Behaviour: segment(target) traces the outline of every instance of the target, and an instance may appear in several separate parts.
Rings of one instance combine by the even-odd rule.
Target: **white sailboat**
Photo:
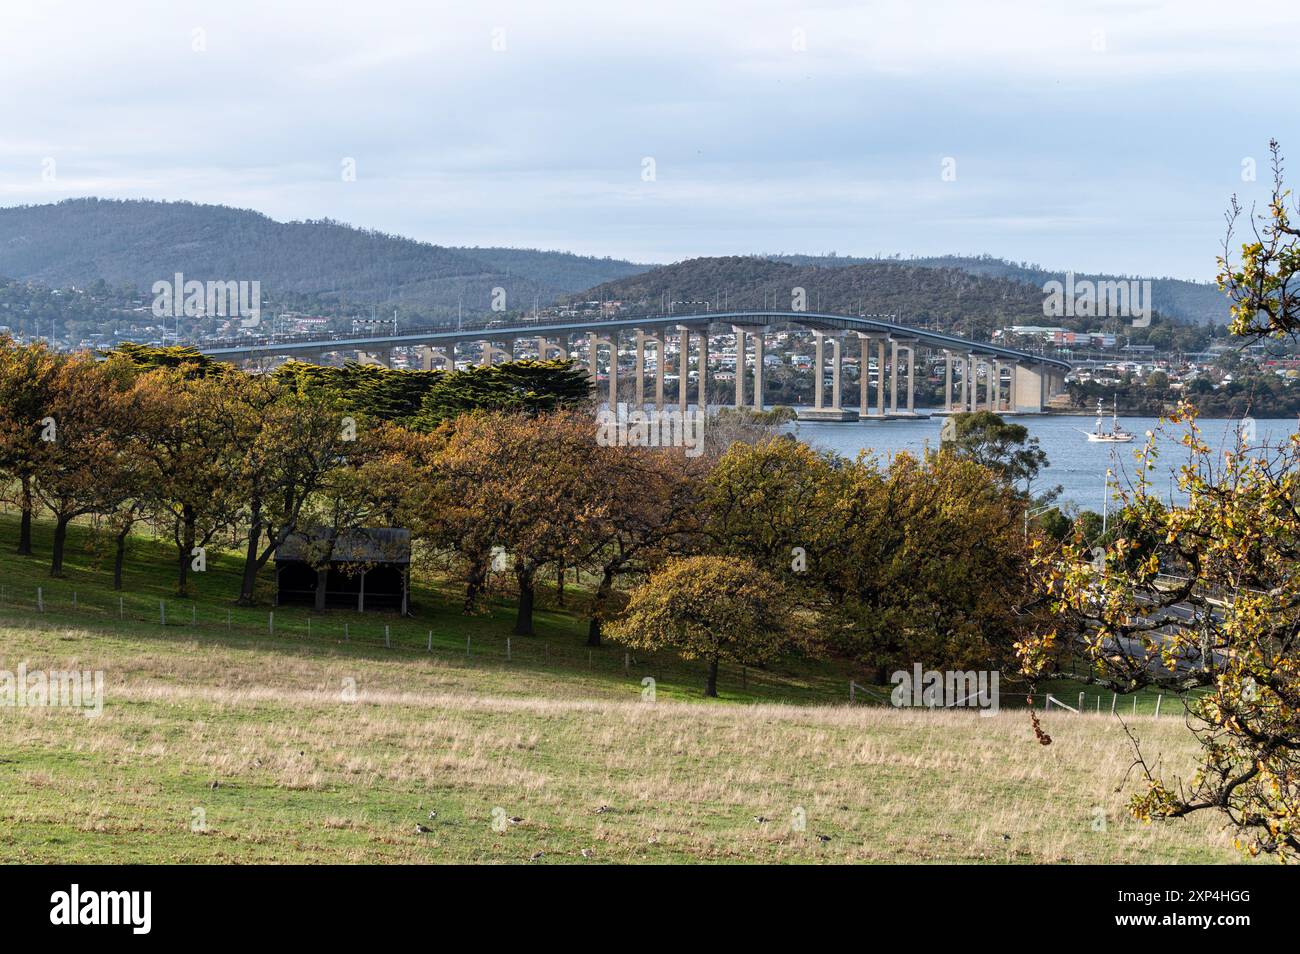
[[[1127,443],[1133,441],[1134,435],[1126,430],[1118,423],[1117,412],[1117,398],[1113,407],[1111,424],[1108,431],[1104,426],[1104,412],[1102,399],[1099,398],[1096,422],[1093,431],[1081,431],[1087,438],[1089,442],[1118,443]]]

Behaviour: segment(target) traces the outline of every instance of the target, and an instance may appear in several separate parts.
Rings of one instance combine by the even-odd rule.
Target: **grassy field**
[[[421,587],[413,619],[328,613],[276,611],[272,635],[267,609],[232,609],[234,562],[217,556],[191,602],[175,600],[168,550],[148,540],[135,541],[121,609],[107,582],[108,559],[83,529],[74,536],[67,580],[50,581],[43,560],[12,557],[13,521],[0,518],[0,668],[104,670],[105,711],[97,718],[61,708],[0,708],[0,860],[47,862],[419,862],[440,861],[555,862],[684,861],[1234,862],[1241,859],[1212,819],[1146,827],[1125,816],[1130,749],[1117,718],[1052,711],[1043,717],[1055,745],[1038,746],[1023,711],[930,713],[846,705],[850,668],[825,665],[724,673],[720,703],[700,700],[701,669],[664,659],[629,659],[615,646],[587,652],[581,619],[550,606],[539,615],[539,637],[513,639],[506,659],[509,605],[467,620],[454,607],[454,592]],[[1145,714],[1146,700],[1132,723],[1146,746],[1174,770],[1191,766],[1192,742],[1169,700],[1159,721]],[[1058,698],[1075,704],[1075,687],[1052,688]],[[654,702],[642,697],[646,676],[656,679]],[[167,625],[161,625],[158,601],[167,600]]]

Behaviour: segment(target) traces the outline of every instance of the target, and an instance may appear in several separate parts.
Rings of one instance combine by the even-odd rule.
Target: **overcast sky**
[[[527,246],[663,262],[700,255],[787,252],[874,254],[988,253],[1052,267],[1211,279],[1229,196],[1258,197],[1267,181],[1267,141],[1275,135],[1292,154],[1293,180],[1300,180],[1300,4],[1195,2],[709,2],[702,0],[475,2],[176,2],[5,0],[0,5],[0,204],[42,203],[82,195],[193,200],[254,208],[278,219],[331,218],[440,243]],[[1258,182],[1243,181],[1243,161],[1258,163]]]

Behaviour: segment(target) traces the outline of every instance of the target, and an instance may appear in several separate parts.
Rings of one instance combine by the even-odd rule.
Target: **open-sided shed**
[[[333,531],[328,528],[314,528],[308,531],[292,534],[278,547],[275,555],[277,588],[276,605],[309,605],[317,609],[344,608],[358,610],[396,610],[405,615],[408,609],[411,547],[409,530],[400,528],[356,528]]]

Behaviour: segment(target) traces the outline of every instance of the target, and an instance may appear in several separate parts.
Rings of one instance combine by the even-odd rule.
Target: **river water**
[[[1147,430],[1155,431],[1160,455],[1152,487],[1162,495],[1180,498],[1172,482],[1180,465],[1187,461],[1187,450],[1177,442],[1185,427],[1166,424],[1158,431],[1158,419],[1146,417],[1120,417],[1121,426],[1137,436],[1130,444],[1089,443],[1081,432],[1092,430],[1096,416],[1045,415],[1008,417],[1009,421],[1025,425],[1047,455],[1049,465],[1041,474],[1034,488],[1036,493],[1059,484],[1063,489],[1060,500],[1100,513],[1106,489],[1108,467],[1118,477],[1111,479],[1112,493],[1117,479],[1124,486],[1136,469],[1134,453],[1143,447]],[[926,446],[938,448],[942,416],[925,420],[845,423],[799,422],[788,425],[790,431],[814,447],[832,450],[851,458],[864,449],[885,461],[900,450],[920,454]],[[1240,420],[1203,419],[1198,422],[1204,440],[1212,448],[1233,447]],[[1296,419],[1255,420],[1256,443],[1283,441],[1297,430]]]

